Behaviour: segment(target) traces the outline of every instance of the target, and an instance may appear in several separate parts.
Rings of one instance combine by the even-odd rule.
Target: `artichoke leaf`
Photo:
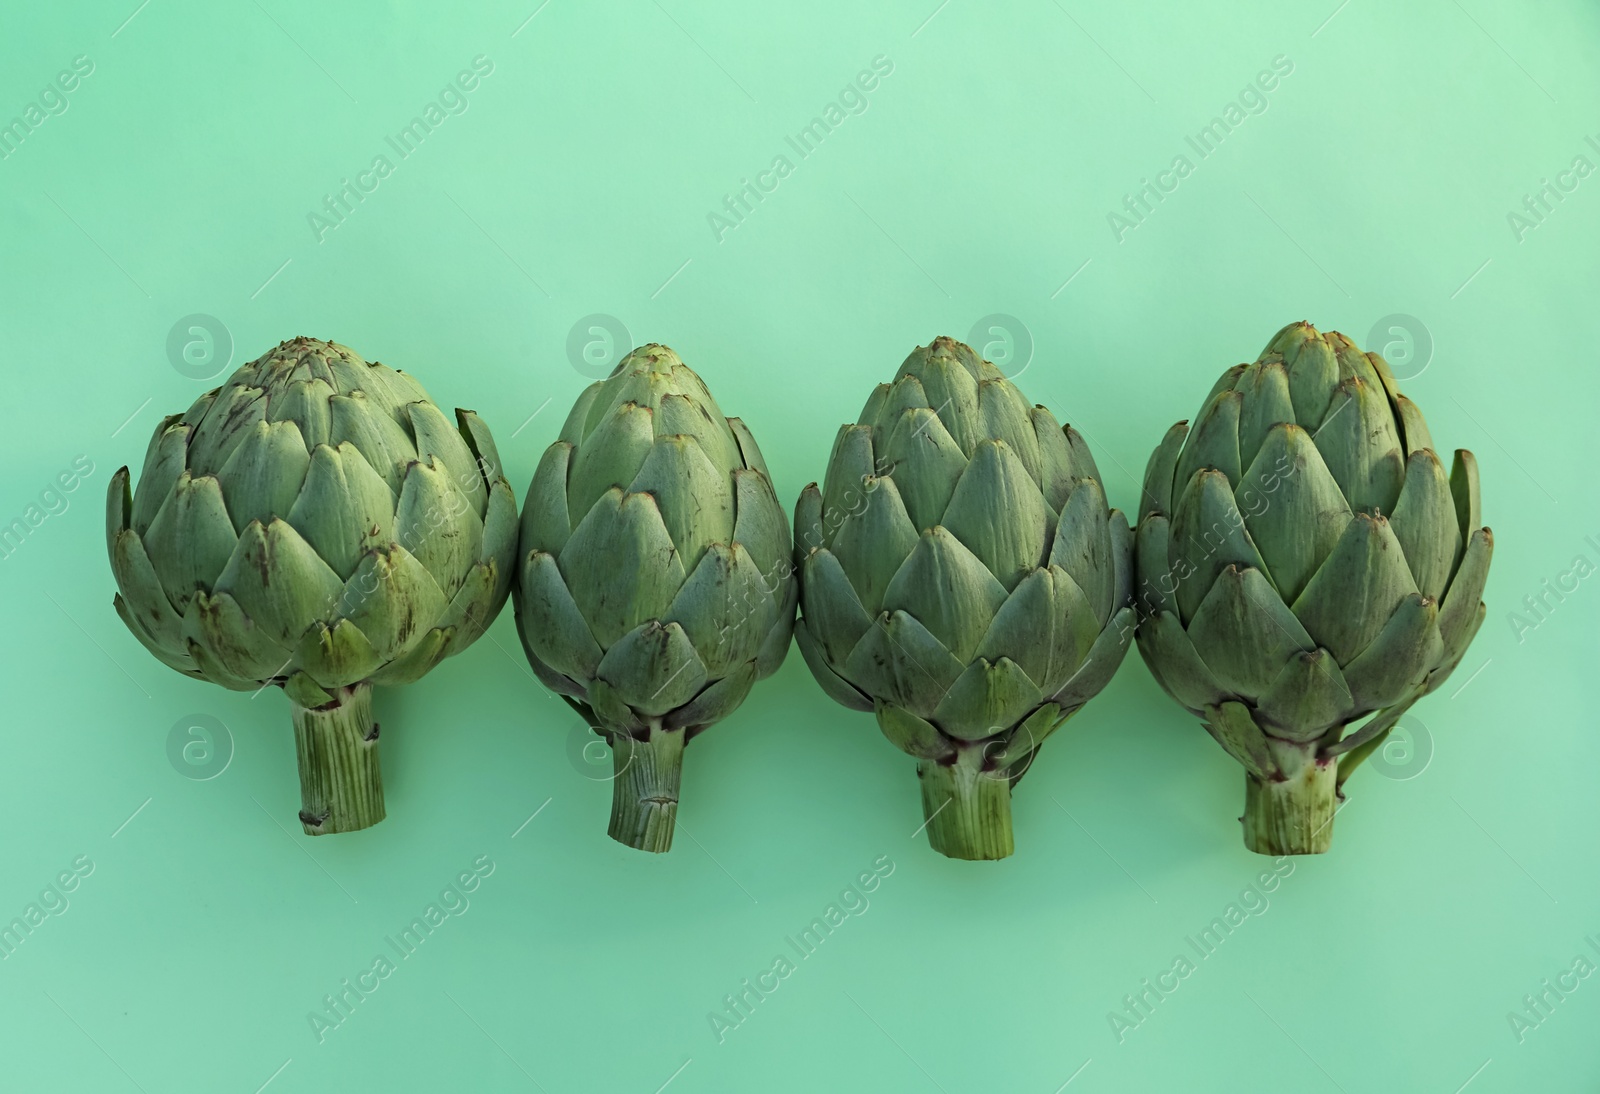
[[[217,476],[235,530],[241,532],[251,520],[265,522],[274,517],[288,518],[309,470],[310,457],[298,427],[293,421],[269,422],[258,423],[235,449]]]
[[[873,711],[873,701],[852,683],[845,679],[831,667],[822,651],[811,636],[805,618],[795,622],[794,638],[809,669],[826,694],[835,701],[850,709],[863,712]]]
[[[407,653],[372,672],[370,679],[372,683],[383,686],[399,686],[414,682],[430,671],[452,651],[456,629],[449,627],[436,627],[429,630]]]
[[[1213,470],[1221,472],[1230,486],[1238,483],[1242,470],[1239,436],[1239,419],[1244,393],[1231,389],[1218,392],[1203,408],[1178,460],[1176,482],[1187,484],[1198,471]]]
[[[424,566],[447,598],[453,597],[482,553],[483,527],[469,500],[452,482],[452,477],[436,458],[425,462],[413,462],[408,469],[394,518],[394,539]]]
[[[1228,566],[1219,575],[1186,628],[1191,642],[1224,688],[1234,694],[1252,699],[1263,696],[1295,654],[1317,648],[1306,630],[1258,570]]]
[[[127,627],[144,647],[163,663],[189,677],[203,679],[203,675],[196,666],[185,645],[175,638],[171,646],[164,646],[146,628],[142,621],[135,616],[121,593],[113,595],[114,609]]]
[[[603,653],[563,578],[555,557],[536,549],[529,552],[523,563],[516,606],[521,630],[531,652],[556,671],[576,680],[592,680]]]
[[[704,687],[708,679],[707,668],[680,624],[651,620],[629,632],[607,650],[596,671],[596,679],[610,686],[621,701],[641,716],[658,717],[688,702]]]
[[[1460,551],[1461,535],[1447,477],[1437,456],[1429,448],[1412,453],[1407,462],[1406,479],[1390,522],[1421,595],[1437,600],[1443,597]]]
[[[944,528],[978,558],[1008,591],[1044,562],[1051,533],[1044,501],[1036,483],[1012,450],[1002,442],[985,440],[980,442],[952,497],[943,520]],[[1103,497],[1100,502],[1098,532],[1105,534]],[[1098,529],[1090,524],[1082,533],[1092,537]],[[1110,554],[1106,544],[1100,557]]]
[[[1275,426],[1296,421],[1285,366],[1278,360],[1262,360],[1249,367],[1240,377],[1237,388],[1243,398],[1239,412],[1238,439],[1240,467],[1248,468],[1253,464],[1264,441]]]
[[[159,509],[170,495],[179,477],[185,469],[193,427],[175,418],[169,418],[153,440],[133,496],[129,525],[142,536],[146,535]]]
[[[735,439],[743,467],[749,470],[757,471],[770,481],[771,475],[755,438],[741,418],[731,417],[725,420]]]
[[[354,445],[397,496],[402,488],[406,466],[417,458],[416,444],[389,410],[375,404],[375,400],[365,392],[357,390],[347,395],[336,395],[330,398],[330,444],[336,447],[346,443]],[[291,421],[280,425],[293,425]]]
[[[1175,613],[1163,612],[1141,623],[1139,638],[1142,653],[1157,670],[1158,681],[1183,706],[1197,714],[1223,701],[1227,694],[1212,671],[1198,653]]]
[[[1215,469],[1198,471],[1188,483],[1180,500],[1170,530],[1172,577],[1176,579],[1175,596],[1183,621],[1190,621],[1219,574],[1230,565],[1259,571],[1270,581],[1270,575],[1241,515],[1224,473]]]
[[[885,737],[902,751],[917,758],[938,761],[946,760],[955,755],[957,746],[929,722],[892,703],[879,702],[874,705],[878,724]]]
[[[829,535],[835,535],[850,514],[858,513],[862,507],[863,494],[871,478],[884,472],[875,465],[873,429],[869,425],[841,426],[828,462],[823,489],[823,520]]]
[[[774,591],[791,570],[792,543],[785,513],[765,473],[758,470],[741,469],[733,471],[732,480],[735,514],[731,540],[749,552],[769,589]]]
[[[1461,566],[1452,580],[1440,610],[1439,629],[1444,642],[1446,660],[1459,660],[1477,626],[1472,622],[1478,613],[1493,551],[1493,533],[1488,527],[1481,527],[1471,534],[1466,547]]]
[[[1247,769],[1249,773],[1259,779],[1270,779],[1278,774],[1278,768],[1263,733],[1244,704],[1233,701],[1226,701],[1218,705],[1206,707],[1204,716],[1206,728],[1224,749]]]
[[[1482,526],[1479,474],[1475,457],[1469,450],[1459,449],[1455,453],[1450,479],[1450,486],[1454,501],[1463,544]]]
[[[1177,486],[1175,480],[1177,462],[1189,432],[1187,421],[1180,421],[1169,428],[1159,445],[1152,453],[1145,470],[1139,512],[1140,522],[1155,514],[1171,516],[1177,499],[1174,495]]]
[[[902,415],[888,431],[880,452],[881,467],[874,473],[894,478],[914,530],[919,533],[942,522],[963,473],[968,467],[968,458],[935,413],[930,408],[920,408]]]
[[[471,505],[479,521],[483,517],[487,503],[487,485],[476,458],[456,424],[448,420],[435,404],[420,401],[408,404],[407,409],[415,435],[419,460],[426,462],[434,456],[443,464],[443,470]]]
[[[1289,386],[1297,424],[1308,430],[1315,430],[1325,419],[1340,377],[1334,350],[1323,336],[1307,323],[1299,322],[1283,328],[1268,345],[1264,353],[1279,353],[1288,371]]]
[[[1124,607],[1112,618],[1101,632],[1076,670],[1046,698],[1069,714],[1079,709],[1107,685],[1122,662],[1136,629],[1137,621],[1133,607]]]
[[[751,466],[734,429],[732,419],[724,419],[711,413],[707,405],[688,396],[668,393],[662,396],[655,414],[655,432],[658,437],[673,435],[691,436],[714,466],[727,472]],[[760,462],[760,454],[750,437],[750,449]]]
[[[507,477],[496,445],[486,423],[473,411],[457,408],[456,416],[459,432],[468,445],[475,460],[475,469],[486,487],[490,487],[498,481],[505,481]],[[459,469],[461,474],[469,474],[465,469]]]
[[[976,650],[976,656],[993,662],[1005,657],[1017,664],[1030,679],[1042,688],[1049,679],[1053,660],[1067,660],[1075,651],[1058,654],[1056,628],[1068,623],[1057,610],[1055,584],[1051,568],[1040,568],[1030,574],[1012,590],[994,617]]]
[[[961,663],[970,660],[1008,593],[981,560],[947,530],[937,526],[923,534],[890,581],[883,597],[883,609],[890,612],[905,611],[923,626]]]
[[[573,447],[569,442],[558,440],[550,445],[541,456],[525,498],[520,524],[519,542],[523,551],[535,549],[558,555],[572,532],[573,524],[568,505],[567,482]]]
[[[933,409],[964,453],[971,457],[980,441],[984,440],[979,410],[977,381],[969,369],[949,348],[952,344],[936,340],[922,359],[913,368],[910,360],[901,368],[918,379],[925,394],[926,405]]]
[[[626,402],[603,419],[599,425],[571,455],[566,484],[569,525],[575,529],[591,508],[612,488],[626,489],[639,473],[655,442],[653,418],[650,409]]]
[[[735,668],[729,675],[711,683],[686,703],[669,713],[663,720],[664,729],[708,727],[728,716],[744,701],[757,677],[755,662],[747,662]]]
[[[992,662],[978,657],[963,671],[933,712],[931,721],[949,736],[968,741],[980,740],[1011,730],[1043,702],[1045,696],[1016,663],[1007,658]]]
[[[211,476],[193,477],[187,471],[180,475],[171,493],[159,509],[142,539],[148,556],[168,598],[177,612],[182,613],[197,590],[210,590],[238,543],[217,479]]]
[[[679,623],[704,664],[706,674],[713,680],[727,675],[733,667],[753,660],[763,639],[776,623],[776,607],[757,564],[743,547],[737,543],[730,547],[714,543],[685,581],[662,620]]]
[[[137,620],[141,632],[170,655],[188,661],[186,646],[181,637],[181,616],[174,608],[163,588],[139,536],[129,528],[114,535],[111,548],[111,566],[129,616]]]
[[[846,515],[833,541],[833,553],[849,578],[865,610],[873,616],[885,605],[885,598],[897,575],[918,549],[919,539],[906,511],[895,481],[891,478],[869,478],[857,510]]]
[[[646,493],[624,494],[614,486],[594,504],[558,555],[560,572],[601,648],[608,648],[624,635],[649,620],[661,618],[686,577],[682,561],[664,525],[654,497]]]
[[[347,442],[336,449],[322,444],[312,452],[308,473],[286,519],[341,578],[349,579],[366,552],[394,542],[395,496],[355,447]]]
[[[1110,514],[1100,484],[1092,479],[1080,479],[1061,511],[1049,557],[1049,565],[1065,570],[1083,593],[1098,623],[1102,626],[1115,608],[1117,566],[1114,558]],[[1125,519],[1121,525],[1126,535]]]
[[[331,400],[336,393],[332,385],[322,378],[310,377],[269,386],[265,400],[266,420],[273,422],[294,421],[305,440],[307,450],[332,443]],[[225,449],[239,441],[235,438],[218,448],[212,458],[220,462],[226,460]],[[202,433],[210,433],[213,427],[209,419]]]
[[[215,590],[228,593],[259,626],[286,648],[293,648],[315,621],[335,619],[346,588],[345,583],[287,521],[275,519],[264,526],[256,521],[245,527],[236,548],[216,582]]]
[[[953,683],[959,678],[965,667],[921,622],[903,611],[882,614],[850,652],[840,674],[860,690],[876,699],[894,703],[925,717],[931,717]]]
[[[831,664],[843,665],[851,651],[872,623],[872,616],[865,610],[837,558],[827,550],[817,550],[807,557],[801,571],[800,592],[803,613],[812,636]]]
[[[1387,519],[1360,512],[1352,520],[1330,554],[1293,605],[1293,612],[1317,644],[1329,650],[1341,665],[1349,664],[1375,639],[1405,598],[1419,592]]]
[[[1439,627],[1439,609],[1436,602],[1419,593],[1406,597],[1380,633],[1366,649],[1345,667],[1344,674],[1349,684],[1357,711],[1362,713],[1391,705],[1422,684],[1428,672],[1440,663],[1444,653],[1444,646]]]
[[[228,675],[244,680],[263,681],[282,675],[295,658],[292,650],[287,649],[245,614],[237,602],[226,593],[208,594],[201,589],[190,601],[182,622],[182,639],[191,650],[197,646],[203,648],[209,660]]]
[[[1274,737],[1307,745],[1319,739],[1333,726],[1343,724],[1352,714],[1355,704],[1349,684],[1330,652],[1320,649],[1295,653],[1257,703],[1256,719]]]
[[[415,557],[396,543],[385,548],[373,550],[364,555],[346,584],[338,605],[339,612],[363,632],[381,657],[389,661],[403,655],[432,628],[447,608],[448,602],[431,575]]]
[[[1312,435],[1331,474],[1340,486],[1353,511],[1376,515],[1392,512],[1405,478],[1404,458],[1392,411],[1379,384],[1354,376],[1340,382],[1327,417]]]
[[[775,598],[777,618],[758,648],[755,664],[756,678],[762,679],[770,675],[780,667],[787,654],[796,620],[796,609],[799,592],[799,583],[791,574],[782,585],[782,596]]]
[[[1003,442],[1020,461],[1037,488],[1042,489],[1042,458],[1038,439],[1029,416],[1029,408],[1019,391],[1009,380],[998,376],[980,382],[978,387],[981,428],[985,438]]]
[[[347,619],[338,619],[332,626],[319,622],[306,632],[298,646],[295,658],[300,668],[325,690],[331,691],[366,680],[383,665],[384,661],[363,633]],[[269,674],[276,675],[277,671],[269,670]]]
[[[1249,534],[1259,550],[1275,586],[1286,601],[1293,602],[1332,551],[1351,520],[1352,512],[1308,433],[1291,423],[1272,428],[1235,492]]]
[[[1135,538],[1136,570],[1140,583],[1134,594],[1134,601],[1141,616],[1154,616],[1164,612],[1177,612],[1176,596],[1177,578],[1170,561],[1169,547],[1170,533],[1168,518],[1159,513],[1152,513],[1140,521]]]
[[[1423,450],[1432,450],[1436,451],[1431,433],[1421,412],[1412,401],[1402,394],[1396,394],[1392,400],[1400,428],[1407,456]]]

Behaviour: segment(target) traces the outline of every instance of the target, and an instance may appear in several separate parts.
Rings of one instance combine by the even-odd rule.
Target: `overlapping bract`
[[[582,392],[557,439],[539,461],[522,516],[520,576],[515,600],[520,632],[533,668],[547,687],[583,705],[597,728],[634,735],[683,729],[691,735],[728,715],[742,702],[754,682],[777,670],[789,646],[797,592],[789,565],[790,531],[755,440],[739,418],[725,418],[702,380],[667,347],[651,344],[632,351],[607,378]]]
[[[1477,465],[1470,451],[1458,450],[1447,477],[1420,411],[1402,394],[1381,355],[1361,352],[1345,337],[1296,322],[1277,333],[1256,363],[1229,368],[1208,398],[1192,430],[1181,422],[1170,430],[1148,464],[1137,543],[1140,650],[1162,687],[1205,721],[1213,736],[1258,780],[1286,778],[1295,746],[1323,759],[1375,745],[1414,700],[1437,688],[1458,663],[1485,615],[1481,598],[1494,541],[1480,517]],[[1376,711],[1376,718],[1341,740],[1344,726]],[[1345,778],[1361,751],[1338,774]]]
[[[1038,405],[1030,408],[1014,384],[964,344],[942,337],[908,356],[891,384],[878,385],[855,424],[840,428],[820,492],[813,482],[798,500],[795,556],[801,572],[802,616],[795,633],[806,661],[827,693],[850,708],[876,712],[883,732],[904,751],[925,761],[950,762],[963,745],[982,741],[983,766],[1018,776],[1044,737],[1103,687],[1120,663],[1133,633],[1131,535],[1124,515],[1108,507],[1098,471],[1082,437]]]
[[[247,692],[278,682],[301,708],[323,707],[352,684],[406,684],[473,642],[494,617],[509,591],[517,525],[515,501],[487,427],[467,410],[452,425],[412,378],[333,343],[297,337],[236,371],[222,386],[201,396],[185,414],[166,417],[155,430],[135,492],[126,467],[113,476],[108,495],[108,546],[118,587],[115,607],[129,628],[159,659],[180,672]]]

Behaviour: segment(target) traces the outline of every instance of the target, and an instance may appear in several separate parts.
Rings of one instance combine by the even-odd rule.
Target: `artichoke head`
[[[1280,330],[1255,362],[1225,371],[1190,428],[1181,421],[1170,430],[1148,462],[1137,539],[1139,647],[1154,676],[1247,769],[1253,803],[1273,795],[1322,798],[1300,826],[1318,821],[1317,833],[1299,830],[1263,803],[1261,817],[1246,813],[1246,837],[1253,849],[1274,854],[1326,850],[1337,787],[1418,698],[1438,688],[1459,662],[1485,614],[1481,599],[1494,542],[1480,515],[1478,469],[1472,453],[1459,449],[1447,474],[1419,409],[1400,392],[1384,358],[1301,321]],[[1369,722],[1348,735],[1345,728],[1369,715]]]
[[[998,858],[1010,853],[1009,790],[1046,736],[1106,685],[1133,637],[1131,534],[1124,515],[1109,508],[1100,476],[1083,438],[1041,406],[1030,407],[1016,386],[968,346],[943,336],[909,355],[891,383],[877,386],[855,424],[840,428],[821,489],[814,482],[801,494],[796,513],[796,562],[803,592],[796,641],[826,693],[853,710],[874,711],[883,734],[918,761],[928,814],[957,801],[929,830],[934,847],[957,858]],[[962,816],[969,804],[983,817]]]
[[[298,710],[338,707],[355,688],[415,681],[443,658],[470,645],[494,618],[509,590],[516,532],[515,501],[487,427],[469,410],[450,423],[414,379],[331,342],[296,337],[246,365],[180,415],[168,416],[155,430],[136,489],[125,466],[112,479],[108,495],[107,543],[119,591],[113,603],[128,628],[162,662],[187,675],[246,692],[281,684]]]
[[[611,740],[621,778],[614,787],[613,836],[638,848],[663,851],[669,847],[677,792],[677,764],[686,740],[737,709],[755,682],[778,669],[790,643],[797,591],[789,560],[792,547],[786,516],[776,497],[759,449],[741,419],[725,417],[703,382],[670,348],[650,343],[631,352],[609,377],[581,393],[559,436],[542,456],[526,498],[521,525],[521,559],[514,602],[525,650],[537,675]]]

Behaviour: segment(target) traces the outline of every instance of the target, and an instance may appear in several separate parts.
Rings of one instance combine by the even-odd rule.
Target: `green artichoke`
[[[1493,548],[1493,535],[1480,519],[1478,468],[1471,452],[1458,449],[1448,478],[1420,411],[1400,392],[1383,357],[1302,322],[1281,329],[1255,363],[1229,368],[1208,397],[1192,430],[1182,421],[1170,429],[1148,463],[1137,540],[1141,652],[1155,677],[1246,770],[1245,845],[1267,855],[1326,852],[1343,783],[1417,699],[1438,688],[1459,662],[1486,613],[1481,598]]]
[[[701,379],[670,348],[650,343],[631,352],[606,380],[593,383],[579,396],[557,440],[542,454],[523,511],[515,608],[522,641],[535,673],[611,743],[616,768],[609,835],[628,846],[656,853],[670,849],[679,795],[683,749],[689,740],[739,707],[755,681],[775,672],[789,648],[798,589],[789,565],[791,534],[757,445],[740,418],[725,418]]]
[[[370,688],[411,682],[482,635],[509,593],[517,525],[515,501],[487,427],[472,412],[459,410],[452,425],[412,378],[330,342],[299,338],[284,342],[157,427],[135,492],[126,466],[112,478],[108,495],[108,547],[118,588],[113,605],[129,629],[157,658],[183,674],[252,693],[276,683],[290,698],[298,752],[304,832],[312,835],[366,828],[385,817]]]
[[[957,859],[999,859],[1013,852],[1009,795],[1045,738],[1105,686],[1122,660],[1133,635],[1131,535],[1125,516],[1108,506],[1099,474],[1083,438],[1040,406],[1030,408],[1018,388],[965,344],[943,337],[909,355],[891,383],[877,386],[855,424],[840,427],[821,490],[812,482],[799,498],[795,522],[802,618],[795,631],[802,654],[825,692],[849,708],[875,712],[883,734],[917,760],[929,840],[934,849]]]

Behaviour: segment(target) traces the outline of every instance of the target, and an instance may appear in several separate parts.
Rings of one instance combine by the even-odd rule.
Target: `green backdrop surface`
[[[0,962],[0,1086],[17,1090],[919,1091],[1581,1091],[1600,1076],[1600,852],[1600,796],[1594,792],[1600,544],[1593,467],[1600,220],[1600,10],[1587,3],[1299,1],[1208,5],[898,0],[886,5],[513,1],[476,5],[118,0],[0,15],[0,124],[0,283],[4,371],[0,523],[23,522],[0,559],[5,752],[0,771],[0,922],[34,919]],[[1443,448],[1473,448],[1497,545],[1484,627],[1457,674],[1352,781],[1331,854],[1276,866],[1241,847],[1242,772],[1156,685],[1137,656],[1049,745],[1015,797],[1016,856],[997,865],[947,861],[925,847],[913,763],[815,687],[798,654],[688,753],[675,850],[645,857],[606,838],[608,760],[527,671],[508,610],[480,643],[406,690],[377,696],[390,817],[364,834],[302,837],[287,702],[187,681],[150,659],[112,613],[101,498],[115,468],[139,461],[154,423],[284,337],[325,336],[418,376],[438,401],[486,415],[519,494],[570,403],[619,343],[670,343],[756,433],[786,505],[822,470],[834,433],[915,344],[967,337],[1092,443],[1114,506],[1133,509],[1146,456],[1172,421],[1193,416],[1217,374],[1302,317],[1387,353]],[[831,934],[806,957],[789,942],[836,904]],[[432,913],[435,929],[406,957],[389,940]],[[333,1025],[324,997],[358,987]],[[1219,917],[1229,929],[1212,953],[1199,936]]]

